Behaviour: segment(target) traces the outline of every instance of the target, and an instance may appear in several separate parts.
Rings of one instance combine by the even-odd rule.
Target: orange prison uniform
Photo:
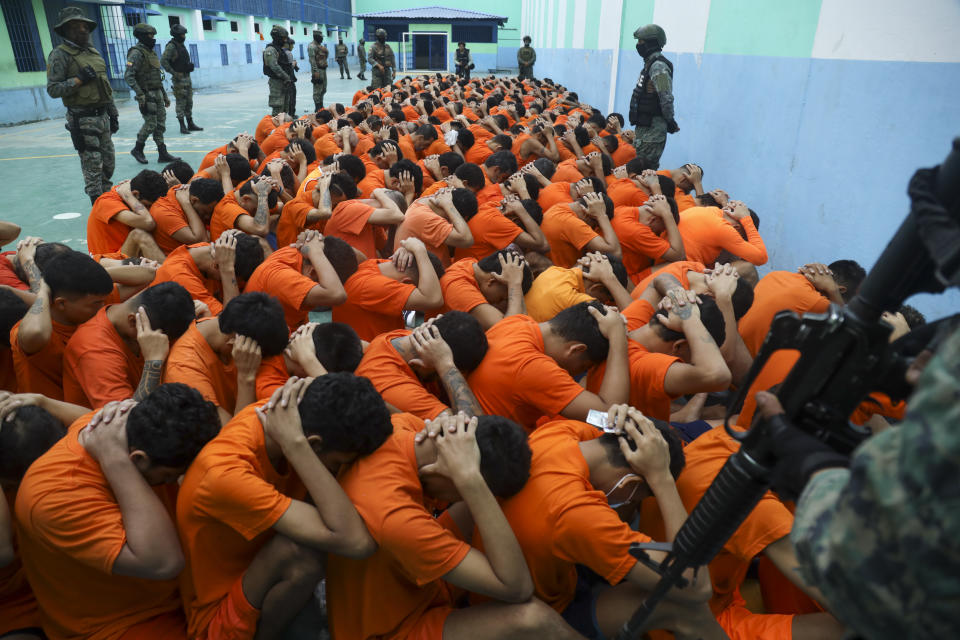
[[[189,186],[177,185],[169,189],[166,195],[156,200],[150,209],[150,213],[156,224],[153,236],[159,247],[167,255],[183,244],[173,238],[173,234],[189,226],[186,215],[176,197],[176,191],[182,188],[189,189]]]
[[[444,300],[443,312],[454,310],[468,313],[478,306],[489,303],[483,294],[477,282],[474,270],[477,260],[473,258],[465,258],[452,264],[440,279],[440,283]]]
[[[752,218],[745,216],[739,221],[748,239],[743,239],[731,223],[724,218],[721,210],[716,207],[693,207],[681,212],[680,217],[679,230],[683,239],[685,251],[688,259],[710,265],[714,264],[721,251],[726,250],[733,254],[758,266],[766,263],[768,258],[764,243],[754,225]]]
[[[438,155],[449,152],[451,151],[450,147],[445,143],[440,132],[438,130],[438,138],[430,143],[425,149],[417,155],[421,159],[431,155]]]
[[[334,134],[329,133],[318,138],[314,143],[314,149],[317,159],[321,161],[328,156],[341,152],[341,148],[337,142]]]
[[[645,192],[636,186],[632,180],[628,178],[622,178],[614,181],[608,185],[607,194],[613,202],[615,207],[628,206],[637,207],[641,206],[651,197]]]
[[[593,301],[593,297],[585,293],[583,271],[578,268],[569,269],[553,266],[547,269],[538,276],[525,296],[525,303],[527,314],[537,322],[544,322],[551,319],[559,312],[571,306],[587,301]]]
[[[544,212],[557,204],[564,204],[571,203],[575,200],[570,194],[570,188],[571,184],[568,182],[560,182],[556,181],[548,186],[541,189],[537,200]]]
[[[671,246],[667,240],[655,234],[649,226],[639,221],[637,207],[616,207],[611,223],[621,244],[624,267],[631,279],[636,284],[639,280],[638,274],[661,259]]]
[[[459,247],[454,249],[454,262],[467,258],[472,258],[478,261],[495,252],[505,248],[515,241],[524,230],[495,207],[491,206],[481,206],[475,215],[467,221],[468,226],[474,239],[474,244],[470,247]]]
[[[276,229],[277,247],[287,246],[295,242],[299,234],[308,228],[323,231],[326,220],[320,220],[308,226],[307,221],[308,214],[314,209],[313,196],[313,190],[300,194],[283,205]]]
[[[491,181],[486,175],[486,171],[484,168],[485,182],[485,186],[479,190],[476,194],[478,206],[490,205],[491,206],[497,206],[503,199],[503,192],[498,184]]]
[[[620,137],[618,147],[611,155],[613,167],[623,166],[631,160],[636,157],[636,150],[633,145],[626,142]]]
[[[40,616],[37,604],[24,572],[16,536],[15,519],[16,515],[14,510],[17,488],[3,490],[11,512],[12,523],[14,527],[11,533],[14,552],[14,558],[11,563],[0,568],[0,637],[15,630],[40,627]]]
[[[259,122],[255,130],[254,137],[258,145],[262,143],[276,126],[270,114],[266,114]]]
[[[366,166],[367,172],[363,180],[357,183],[358,189],[364,194],[371,195],[375,189],[381,188],[385,188],[385,175],[384,170],[378,168],[372,163]]]
[[[422,427],[422,422],[410,414],[397,414],[392,417],[395,427],[393,435],[373,453],[356,461],[340,477],[341,486],[356,508],[378,546],[374,555],[362,560],[329,554],[327,570],[327,592],[330,629],[333,637],[354,640],[424,640],[441,638],[444,622],[455,605],[450,588],[441,578],[460,564],[471,548],[441,524],[424,505],[425,500],[414,450],[414,433]]]
[[[503,319],[487,330],[488,352],[478,368],[471,373],[467,382],[486,414],[509,417],[531,433],[541,416],[556,416],[584,390],[556,361],[544,352],[543,336],[539,326],[532,318],[524,315],[515,315]]]
[[[211,243],[200,243],[191,245],[182,245],[169,254],[163,264],[157,269],[153,285],[169,281],[175,282],[183,286],[194,300],[198,300],[206,304],[213,316],[219,315],[223,308],[223,303],[215,296],[221,292],[222,284],[219,280],[208,278],[202,273],[190,253],[190,249],[209,247]]]
[[[550,181],[558,184],[558,182],[575,183],[584,178],[582,172],[577,168],[575,159],[565,160],[557,164],[555,172]]]
[[[408,159],[415,163],[417,162],[418,157],[409,134],[399,136],[397,142],[399,147],[401,159]],[[415,120],[417,118],[407,118]]]
[[[874,415],[879,415],[897,421],[903,420],[906,409],[906,402],[902,400],[896,403],[893,402],[889,395],[879,392],[875,392],[868,395],[851,416],[851,421],[858,425],[862,425]]]
[[[412,414],[422,419],[434,419],[442,412],[450,408],[423,384],[392,344],[392,340],[410,335],[410,330],[401,329],[381,334],[371,341],[356,371],[356,375],[368,378],[386,402],[396,407],[403,412]]]
[[[520,134],[514,140],[512,146],[511,151],[516,158],[520,167],[534,161],[540,157],[537,153],[531,153],[525,157],[521,157],[522,149],[524,143],[532,138],[532,136],[528,134]]]
[[[347,200],[337,204],[325,226],[325,235],[333,235],[342,239],[369,258],[374,258],[377,254],[377,233],[373,225],[367,222],[375,210],[372,206],[356,200]]]
[[[256,397],[258,400],[265,399],[269,399],[273,392],[277,389],[283,386],[290,377],[283,354],[262,359],[256,378]]]
[[[267,454],[263,427],[254,410],[266,402],[260,401],[245,408],[223,427],[218,435],[203,448],[184,476],[176,505],[177,525],[186,561],[179,583],[191,639],[253,638],[260,613],[245,599],[241,587],[243,575],[258,552],[274,535],[272,528],[295,499],[300,500],[307,494],[302,482],[289,466],[283,475],[275,469]]]
[[[691,261],[675,261],[668,264],[662,268],[656,271],[651,273],[639,281],[631,294],[634,299],[638,299],[657,277],[663,274],[670,274],[677,278],[685,289],[690,289],[690,283],[688,274],[691,270],[700,273],[704,272],[705,266],[699,263]],[[648,273],[645,269],[644,273]]]
[[[378,335],[385,332],[404,328],[403,312],[410,296],[416,288],[413,284],[402,283],[382,274],[378,266],[390,260],[371,259],[360,263],[358,270],[343,284],[348,297],[344,304],[334,307],[332,311],[332,320],[350,325],[362,340],[370,341]]]
[[[648,301],[641,299],[636,299],[624,309],[621,310],[621,314],[627,319],[627,330],[632,331],[647,324],[656,312],[656,310]]]
[[[286,133],[292,122],[279,125],[264,139],[263,143],[260,143],[260,148],[264,155],[268,156],[275,151],[284,149],[289,143]]]
[[[532,455],[529,480],[521,491],[503,503],[503,511],[522,548],[535,588],[535,596],[561,613],[574,599],[577,581],[577,565],[587,566],[613,586],[621,582],[637,562],[629,552],[631,543],[652,541],[646,534],[631,529],[608,504],[604,492],[593,487],[590,481],[590,470],[578,444],[602,435],[600,430],[583,422],[571,420],[558,420],[541,425],[529,438]]]
[[[784,271],[772,271],[759,280],[754,290],[754,303],[738,323],[738,329],[751,355],[755,357],[767,335],[774,317],[779,311],[788,310],[801,314],[808,313],[823,313],[828,309],[830,302],[802,274]]]
[[[198,173],[202,172],[208,168],[214,166],[215,160],[220,154],[227,155],[229,154],[228,145],[226,144],[206,153],[197,170]],[[260,140],[256,141],[260,144]]]
[[[237,219],[242,215],[251,215],[238,203],[234,190],[226,194],[216,205],[212,214],[209,226],[211,241],[216,241],[223,232],[235,228]]]
[[[31,466],[19,488],[16,503],[17,532],[23,566],[40,608],[43,629],[51,640],[71,640],[81,638],[93,640],[167,638],[187,638],[175,580],[148,580],[113,574],[113,567],[127,539],[120,508],[98,462],[79,444],[78,434],[94,414],[87,414],[72,424],[67,435]],[[172,517],[177,487],[173,484],[152,487]]]
[[[29,285],[25,282],[21,280],[14,269],[10,258],[15,257],[17,252],[15,251],[9,251],[0,254],[0,285],[4,285],[23,290],[29,290]]]
[[[628,339],[628,358],[630,385],[629,404],[638,409],[645,415],[669,422],[671,401],[675,397],[668,394],[665,389],[665,378],[668,370],[674,363],[681,362],[679,358],[665,354],[650,352],[645,346],[633,339]],[[585,387],[593,393],[599,393],[604,378],[606,363],[603,362],[589,370]]]
[[[187,330],[170,348],[163,376],[163,383],[183,383],[199,391],[205,399],[213,403],[230,414],[234,413],[238,392],[237,369],[235,363],[225,364],[199,331],[198,324],[202,322],[219,322],[215,317],[192,323]]]
[[[442,216],[434,212],[428,203],[422,199],[413,202],[407,210],[403,221],[397,228],[395,238],[394,251],[401,246],[401,242],[407,238],[412,237],[419,238],[425,245],[428,251],[437,256],[445,268],[451,264],[451,258],[449,249],[445,242],[453,229],[453,224]]]
[[[568,205],[561,204],[550,208],[544,212],[541,228],[550,246],[550,250],[547,256],[557,266],[569,268],[575,265],[577,261],[582,255],[587,245],[595,238],[600,236],[591,226],[574,214]]]
[[[87,248],[90,253],[107,253],[119,251],[131,231],[131,227],[115,219],[116,214],[130,209],[117,192],[117,185],[110,190],[101,195],[95,202],[88,218],[87,225]]]
[[[494,153],[485,143],[493,136],[489,135],[482,137],[478,136],[474,130],[475,138],[475,143],[465,152],[465,161],[482,166],[485,161]],[[473,131],[472,126],[470,131]]]
[[[424,179],[424,188],[421,193],[421,197],[427,197],[433,195],[442,188],[450,186],[445,180],[430,180],[429,185],[427,177],[428,173],[426,171]]]
[[[260,291],[277,298],[283,307],[288,328],[292,331],[309,320],[309,308],[303,308],[307,295],[319,283],[303,274],[304,257],[297,247],[284,247],[270,254],[251,276],[244,290],[245,292]]]
[[[78,327],[61,324],[51,319],[51,334],[46,344],[37,353],[25,354],[18,341],[19,331],[22,321],[18,322],[11,331],[10,338],[14,369],[16,376],[18,393],[39,393],[52,399],[63,400],[63,355],[68,341]]]
[[[65,347],[63,364],[64,400],[70,403],[97,409],[114,400],[123,400],[132,397],[139,383],[144,363],[142,357],[133,353],[107,317],[107,310],[111,307],[104,307],[90,320],[77,328]]]
[[[794,517],[787,508],[773,493],[768,491],[710,564],[709,570],[714,592],[709,604],[718,621],[732,640],[778,640],[791,638],[793,615],[757,614],[748,611],[739,590],[753,558],[759,554],[769,545],[790,534]],[[731,454],[739,450],[739,445],[720,427],[704,433],[684,448],[686,464],[677,481],[677,489],[688,512],[694,508]],[[654,509],[644,508],[641,528],[648,524],[655,528],[662,527],[662,521]]]

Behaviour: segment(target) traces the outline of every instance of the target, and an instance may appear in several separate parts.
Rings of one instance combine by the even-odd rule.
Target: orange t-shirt
[[[416,151],[409,134],[399,136],[397,141],[400,151],[401,159],[407,159],[415,163],[417,162],[418,158]],[[417,118],[411,118],[415,120]]]
[[[738,329],[748,350],[755,357],[767,335],[774,317],[779,311],[788,310],[801,314],[808,313],[823,313],[828,309],[830,302],[802,274],[784,271],[772,271],[759,280],[754,290],[754,301],[750,308],[738,323]]]
[[[356,375],[368,378],[386,402],[407,413],[412,414],[422,419],[434,419],[443,411],[449,409],[448,405],[440,400],[433,390],[426,388],[406,362],[392,345],[392,340],[410,335],[410,330],[400,329],[381,334],[371,341],[356,371]]]
[[[93,318],[76,329],[65,347],[63,362],[63,382],[64,400],[70,403],[97,409],[111,401],[132,398],[139,383],[144,362],[142,358],[131,351],[107,316],[109,306],[101,309]]]
[[[640,222],[638,218],[638,209],[632,206],[627,207],[616,207],[611,223],[621,244],[624,266],[628,274],[635,283],[639,280],[636,275],[658,261],[672,247],[668,241],[654,233],[649,226]]]
[[[377,254],[377,235],[374,225],[368,224],[368,220],[375,210],[372,206],[357,200],[347,200],[337,204],[325,226],[325,235],[332,235],[340,238],[363,253],[367,258],[374,258]]]
[[[266,402],[260,401],[245,408],[223,427],[218,435],[203,448],[184,476],[176,505],[177,525],[187,564],[179,580],[190,638],[202,638],[218,607],[234,585],[245,573],[256,554],[274,535],[272,528],[295,499],[303,499],[307,492],[302,482],[291,469],[283,476],[275,469],[266,452],[264,430],[254,410]]]
[[[449,152],[451,151],[450,147],[445,143],[441,136],[437,139],[433,141],[422,151],[417,155],[421,159],[431,155],[438,155]]]
[[[209,226],[210,234],[210,239],[215,242],[223,232],[235,228],[237,219],[243,215],[250,215],[238,202],[235,195],[235,192],[231,191],[225,195],[216,205],[212,214]]]
[[[107,253],[119,251],[129,234],[131,227],[115,219],[116,214],[130,209],[117,192],[117,188],[115,185],[111,190],[101,195],[95,202],[88,218],[87,225],[87,248],[90,253]]]
[[[306,297],[318,282],[303,274],[303,254],[295,247],[284,247],[270,254],[251,276],[244,290],[245,292],[260,291],[277,298],[283,307],[288,328],[292,331],[309,320],[309,309],[304,307]]]
[[[465,258],[472,258],[478,261],[495,252],[505,248],[513,242],[525,230],[503,215],[497,208],[490,206],[481,206],[475,215],[467,221],[468,226],[474,239],[474,244],[470,247],[459,248],[454,249],[454,260],[459,261]]]
[[[40,627],[40,616],[37,604],[24,572],[20,558],[16,535],[14,506],[17,492],[16,488],[3,489],[7,504],[10,506],[14,526],[11,532],[14,557],[12,562],[0,568],[0,637],[16,630]]]
[[[571,184],[575,183],[584,178],[583,174],[579,170],[576,165],[576,159],[565,160],[557,164],[555,172],[550,181],[555,183],[564,182]]]
[[[47,342],[38,352],[30,354],[24,353],[18,342],[20,321],[11,330],[10,336],[13,364],[17,381],[17,388],[20,393],[39,393],[52,399],[63,400],[63,355],[68,341],[78,327],[61,324],[51,319],[52,332]]]
[[[544,212],[556,205],[572,203],[574,199],[570,194],[570,189],[571,183],[567,182],[555,181],[548,186],[541,189],[537,200]]]
[[[412,292],[416,289],[415,285],[402,283],[382,274],[378,266],[388,260],[371,259],[360,263],[358,270],[343,284],[347,294],[347,299],[345,303],[332,309],[332,320],[350,325],[362,340],[370,341],[378,335],[386,332],[404,328],[402,313]]]
[[[766,263],[768,258],[764,243],[754,225],[752,218],[745,216],[739,221],[748,239],[743,239],[734,227],[724,218],[720,209],[716,207],[693,207],[681,212],[678,228],[683,239],[685,251],[688,259],[710,265],[714,264],[721,251],[726,250],[733,254],[758,266]]]
[[[678,279],[684,288],[690,289],[690,283],[688,275],[690,271],[701,273],[705,271],[705,266],[697,262],[689,261],[675,261],[666,265],[654,272],[650,273],[638,282],[631,294],[634,299],[638,299],[657,277],[663,274],[668,274],[672,275]]]
[[[640,189],[628,178],[620,178],[608,183],[607,194],[613,202],[616,207],[626,206],[635,207],[641,206],[649,199],[649,195]]]
[[[378,548],[372,556],[362,560],[329,554],[327,570],[327,593],[330,630],[336,638],[394,640],[407,638],[411,630],[431,608],[453,608],[453,595],[441,578],[460,564],[470,550],[470,546],[441,524],[426,507],[414,449],[414,433],[422,427],[422,421],[408,414],[395,414],[392,419],[395,427],[393,435],[372,454],[356,461],[340,477],[341,485],[363,519]],[[441,637],[442,619],[430,631],[425,637]]]
[[[492,136],[488,135],[484,137],[477,136],[472,126],[470,131],[474,131],[475,137],[475,143],[465,152],[465,161],[471,163],[481,166],[494,152],[484,143]]]
[[[328,156],[341,152],[342,150],[335,138],[335,134],[328,133],[316,139],[314,143],[314,149],[317,159],[321,161]]]
[[[545,353],[543,337],[539,326],[532,318],[522,315],[515,315],[503,319],[487,330],[488,352],[478,368],[471,373],[468,383],[475,396],[487,414],[506,416],[532,432],[539,418],[556,416],[584,390],[556,361]]]
[[[538,276],[525,296],[525,303],[527,314],[537,322],[544,322],[553,318],[556,314],[565,309],[585,301],[591,301],[595,299],[585,293],[582,269],[577,268],[571,269],[553,266],[547,269]]]
[[[535,586],[535,596],[561,613],[574,599],[577,581],[577,565],[585,565],[613,585],[618,584],[637,563],[628,550],[633,542],[649,542],[651,538],[630,528],[609,505],[603,492],[593,487],[590,481],[590,470],[578,444],[602,435],[600,430],[583,422],[568,420],[557,420],[542,425],[529,438],[532,456],[529,480],[520,492],[502,504],[503,511],[521,546]]]
[[[468,313],[480,305],[489,303],[481,291],[477,282],[474,271],[477,260],[473,258],[464,258],[453,263],[445,272],[440,281],[444,302],[443,312],[454,310]]]
[[[638,409],[645,415],[669,422],[671,401],[676,396],[669,396],[664,387],[667,371],[673,364],[681,361],[679,358],[661,353],[651,352],[638,342],[632,339],[628,341],[628,358],[630,386],[629,404]],[[601,363],[588,371],[586,389],[594,393],[598,393],[603,383],[606,363]]]
[[[191,245],[182,245],[173,250],[167,257],[163,264],[157,269],[153,284],[157,284],[169,281],[175,282],[183,286],[194,300],[198,300],[206,304],[213,316],[219,315],[223,308],[221,301],[216,296],[222,291],[222,284],[219,280],[207,278],[202,274],[190,253],[190,249],[201,247],[210,247],[209,243],[199,243]]]
[[[492,182],[487,178],[484,187],[479,190],[476,194],[478,206],[497,206],[503,199],[503,192],[498,184]]]
[[[621,314],[627,319],[627,330],[632,331],[648,323],[657,310],[646,300],[636,299],[624,309],[621,310]]]
[[[93,415],[88,413],[74,423],[66,436],[32,464],[19,488],[16,503],[17,532],[23,566],[40,608],[43,629],[51,640],[82,638],[101,640],[120,638],[133,627],[162,615],[178,612],[180,607],[176,581],[148,580],[112,574],[114,564],[127,540],[122,515],[113,492],[99,465],[78,442],[78,434]],[[173,484],[153,488],[172,518],[177,486]]]
[[[215,160],[220,154],[227,155],[228,153],[228,145],[224,145],[212,150],[205,155],[197,170],[198,174],[211,167],[215,164]],[[257,140],[259,145],[260,140]]]
[[[267,113],[259,122],[255,130],[254,137],[258,145],[263,142],[276,126],[271,115]]]
[[[636,150],[634,146],[626,142],[620,137],[618,147],[611,155],[613,167],[623,166],[631,160],[636,157]]]
[[[278,150],[282,150],[290,143],[285,133],[292,123],[284,123],[274,128],[272,132],[268,135],[260,145],[261,150],[266,157]]]
[[[23,290],[29,290],[29,285],[25,282],[21,280],[14,269],[12,264],[9,258],[16,256],[17,251],[9,251],[0,254],[0,285],[4,285]]]
[[[217,322],[217,318],[209,318],[191,324],[187,330],[170,348],[163,375],[163,383],[183,383],[199,391],[205,399],[232,414],[235,409],[238,387],[236,365],[232,362],[226,366],[200,332],[197,325],[201,322]]]
[[[584,249],[590,241],[599,236],[587,223],[582,220],[570,209],[569,205],[561,204],[552,207],[545,211],[541,228],[550,246],[550,251],[547,255],[555,265],[568,268],[574,266],[583,253]]]
[[[301,193],[291,200],[284,204],[276,229],[277,247],[285,247],[295,242],[299,233],[309,228],[323,232],[326,220],[321,220],[308,226],[306,222],[308,213],[314,209],[313,196],[313,190]]]
[[[153,236],[161,250],[167,255],[183,244],[173,238],[173,234],[185,228],[189,228],[189,224],[182,208],[176,197],[177,190],[182,188],[189,189],[189,186],[177,185],[169,189],[166,195],[156,200],[151,208],[150,213],[156,224]]]
[[[273,392],[284,385],[290,377],[283,354],[262,359],[261,363],[256,376],[256,397],[258,400],[265,399],[269,399]]]
[[[453,224],[443,217],[434,212],[428,203],[422,199],[412,202],[406,212],[403,221],[398,227],[395,237],[394,251],[400,247],[401,241],[411,237],[417,237],[423,242],[428,250],[439,258],[444,267],[450,266],[451,258],[449,249],[445,242],[453,229]]]
[[[384,170],[380,169],[373,163],[366,166],[367,172],[365,176],[357,185],[359,190],[364,194],[371,195],[375,189],[381,188],[385,188],[385,177]]]
[[[522,133],[515,138],[512,145],[511,151],[516,158],[519,166],[521,166],[534,161],[539,157],[537,154],[530,154],[525,157],[521,157],[522,147],[526,141],[532,139],[529,134]]]

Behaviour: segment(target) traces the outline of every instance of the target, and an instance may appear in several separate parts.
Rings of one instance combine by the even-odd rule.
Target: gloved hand
[[[96,71],[90,65],[86,65],[79,70],[78,76],[81,81],[81,84],[85,84],[98,78]]]
[[[188,73],[194,71],[195,67],[194,63],[190,62],[188,62],[188,67],[187,71]]]
[[[846,468],[849,464],[849,458],[837,452],[816,438],[799,429],[789,422],[779,401],[774,395],[768,392],[757,392],[756,397],[757,409],[764,420],[773,425],[774,438],[771,444],[774,454],[779,459],[772,473],[771,484],[783,500],[797,500],[810,478],[815,472],[826,468],[837,467]]]
[[[678,132],[680,129],[675,119],[670,119],[667,123],[667,133],[672,134]]]
[[[110,130],[111,134],[117,133],[119,126],[118,116],[110,116]]]

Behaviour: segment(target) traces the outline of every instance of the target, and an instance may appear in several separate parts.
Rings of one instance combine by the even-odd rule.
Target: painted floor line
[[[68,157],[73,157],[77,154],[72,154],[43,155],[39,156],[16,157],[10,158],[0,158],[0,162],[5,161],[27,160],[40,159],[46,159]],[[172,150],[171,148],[170,153],[200,153],[205,154],[209,151],[199,150]]]

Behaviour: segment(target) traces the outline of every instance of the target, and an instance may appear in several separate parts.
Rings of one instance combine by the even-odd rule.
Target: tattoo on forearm
[[[254,219],[255,224],[261,226],[267,223],[269,209],[268,204],[268,193],[258,197],[258,204]]]
[[[462,374],[456,368],[448,370],[443,376],[442,380],[451,402],[452,408],[455,412],[462,411],[469,416],[476,416],[483,415],[483,411]]]
[[[163,360],[149,360],[144,363],[141,379],[133,399],[139,402],[146,398],[155,389],[160,386],[162,374],[163,364]]]
[[[44,313],[45,309],[46,297],[38,292],[36,299],[29,309],[29,313],[33,315],[38,315]]]
[[[42,278],[42,274],[35,262],[31,261],[23,264],[23,268],[27,277],[30,291],[36,293],[39,289]]]

